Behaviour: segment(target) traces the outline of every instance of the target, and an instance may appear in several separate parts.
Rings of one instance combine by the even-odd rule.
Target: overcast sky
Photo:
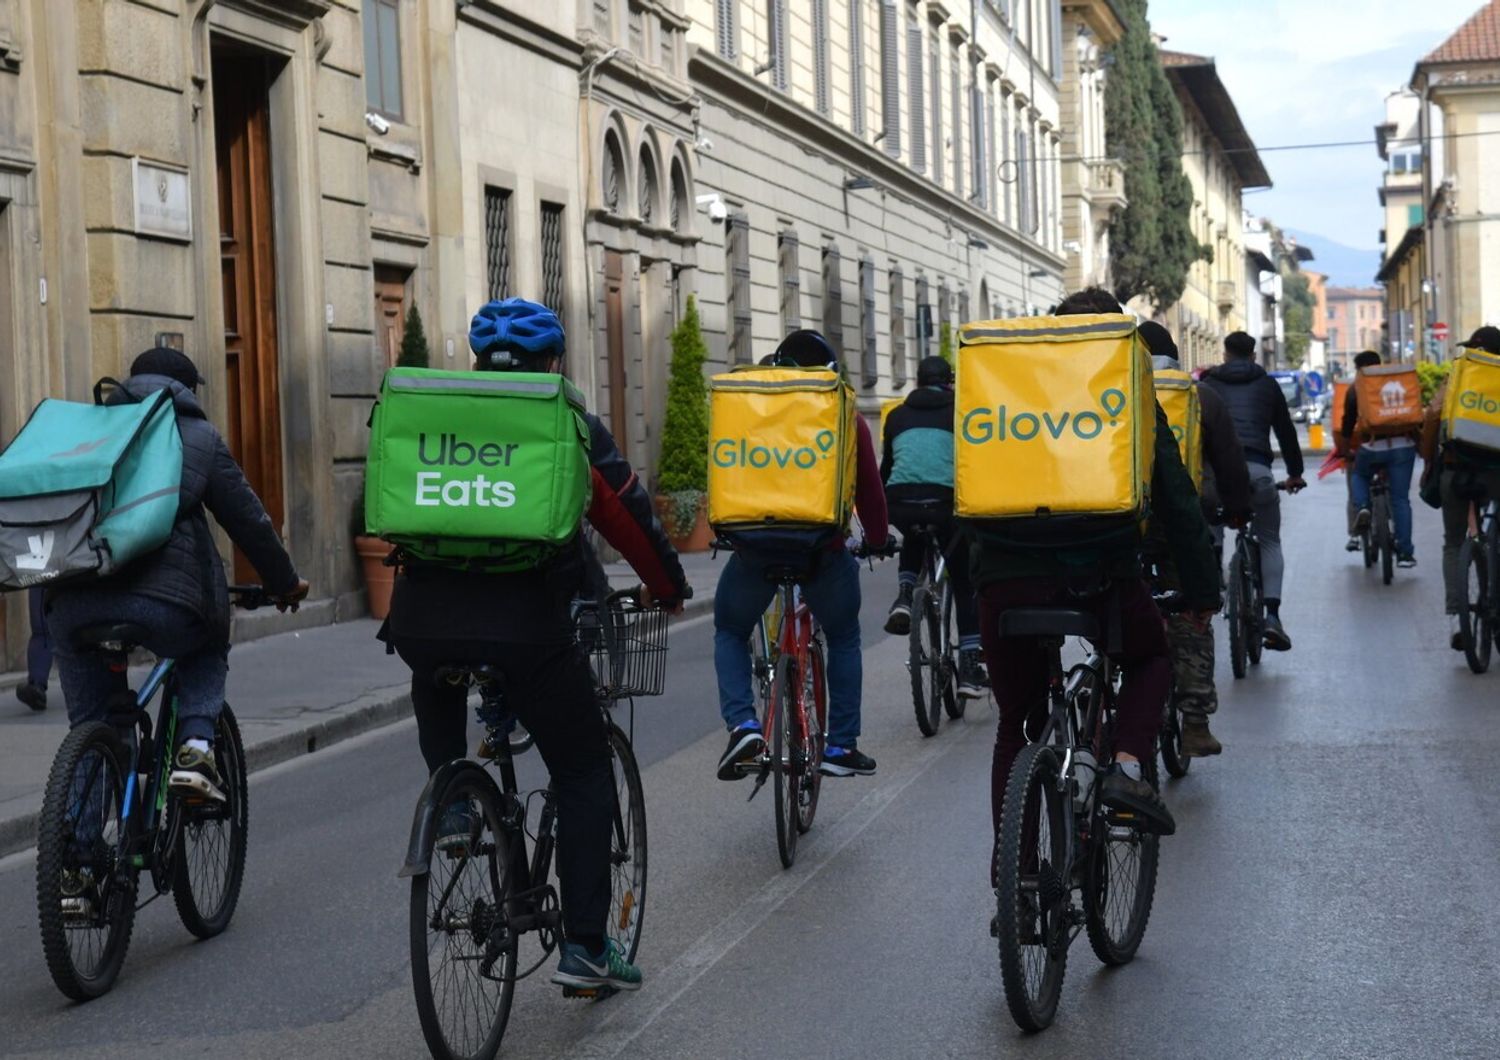
[[[1384,119],[1384,96],[1409,81],[1415,63],[1484,5],[1480,0],[1148,0],[1152,29],[1167,37],[1166,49],[1212,56],[1246,126],[1258,146],[1372,139],[1374,126]],[[1275,187],[1245,196],[1245,207],[1284,226],[1314,233],[1356,248],[1375,249],[1383,220],[1376,192],[1383,168],[1373,145],[1337,149],[1267,152],[1261,155]]]

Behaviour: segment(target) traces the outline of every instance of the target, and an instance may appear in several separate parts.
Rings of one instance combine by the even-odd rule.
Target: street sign
[[[1431,327],[1432,338],[1437,342],[1441,343],[1447,341],[1449,337],[1449,329],[1447,324],[1443,322],[1436,322]]]

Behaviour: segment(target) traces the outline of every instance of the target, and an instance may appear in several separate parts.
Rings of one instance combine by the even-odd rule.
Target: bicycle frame
[[[1082,794],[1084,814],[1093,815],[1094,784],[1110,750],[1106,741],[1104,705],[1111,686],[1112,666],[1108,657],[1091,644],[1087,658],[1064,673],[1061,663],[1061,646],[1057,645],[1049,654],[1049,699],[1051,703],[1048,719],[1035,742],[1054,747],[1062,753],[1059,771],[1059,784],[1063,799],[1066,864],[1071,868],[1079,855],[1082,840],[1088,839],[1078,828],[1078,811],[1072,789],[1081,782],[1076,775],[1076,760],[1080,751],[1095,759],[1089,767],[1094,773]],[[1070,940],[1079,931],[1076,925],[1070,932]]]
[[[768,747],[773,745],[774,726],[781,712],[773,710],[769,692],[770,680],[777,660],[784,655],[796,659],[799,674],[805,678],[810,662],[812,644],[818,633],[817,623],[796,584],[788,582],[778,585],[776,600],[780,617],[774,645],[774,656],[769,649],[772,645],[767,616],[763,615],[757,627],[768,669],[765,679],[767,690],[763,728]],[[799,735],[806,731],[807,723],[804,704],[799,697],[793,697],[797,707],[795,714],[788,715],[792,733]],[[816,694],[827,694],[819,690]]]

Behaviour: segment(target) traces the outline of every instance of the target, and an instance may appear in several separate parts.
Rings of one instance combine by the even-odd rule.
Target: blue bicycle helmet
[[[522,367],[534,362],[564,355],[566,347],[564,331],[555,313],[544,305],[519,298],[489,301],[473,316],[469,334],[469,343],[480,370],[505,370]]]

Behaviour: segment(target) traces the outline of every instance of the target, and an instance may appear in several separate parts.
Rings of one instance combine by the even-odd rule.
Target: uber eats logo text
[[[1500,400],[1485,395],[1475,391],[1467,390],[1460,395],[1459,404],[1462,409],[1469,411],[1475,411],[1491,416],[1500,415]]]
[[[480,471],[468,477],[453,477],[450,471],[418,471],[416,475],[416,491],[414,503],[419,506],[467,507],[471,506],[508,508],[516,503],[516,488],[513,482],[493,479]],[[440,434],[434,439],[419,433],[418,457],[420,464],[454,469],[510,467],[519,444],[471,443],[453,434]]]
[[[780,446],[755,443],[745,438],[721,438],[714,441],[711,447],[711,457],[716,466],[723,468],[747,467],[756,469],[775,468],[811,470],[820,459],[829,459],[836,442],[834,431],[822,430],[815,436],[813,446]]]
[[[992,442],[1020,441],[1025,442],[1041,437],[1060,441],[1066,436],[1086,441],[1096,438],[1102,433],[1107,419],[1109,427],[1116,427],[1128,401],[1124,391],[1112,388],[1103,391],[1098,401],[1104,415],[1092,410],[1065,411],[1015,412],[1005,406],[976,408],[964,413],[961,422],[961,434],[965,442],[976,445]]]

